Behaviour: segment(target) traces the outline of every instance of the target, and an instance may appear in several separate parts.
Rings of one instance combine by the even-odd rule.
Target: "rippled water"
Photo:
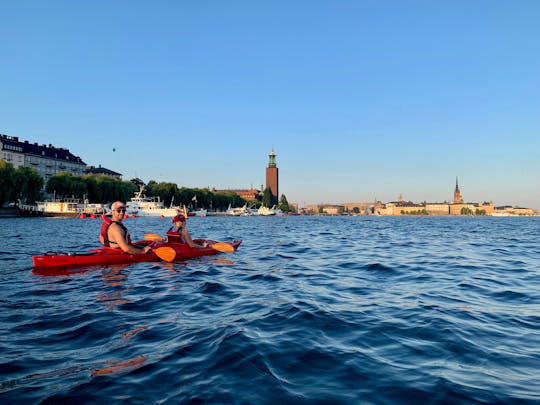
[[[81,251],[97,246],[100,219],[1,219],[0,230],[3,246],[0,250],[0,400],[4,403],[172,403],[195,402],[220,403],[477,403],[540,402],[540,218],[330,217],[191,218],[188,225],[193,236],[219,240],[244,239],[237,253],[196,259],[183,263],[142,263],[124,266],[93,268],[56,276],[33,275],[30,255],[50,251]],[[169,226],[168,219],[126,219],[132,236],[141,238],[145,232],[163,233]]]

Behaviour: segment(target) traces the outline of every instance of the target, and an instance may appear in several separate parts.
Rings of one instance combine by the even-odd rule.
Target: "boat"
[[[70,269],[85,266],[102,266],[118,264],[127,264],[141,262],[152,262],[161,260],[154,251],[142,254],[128,254],[117,248],[113,248],[102,246],[85,252],[71,253],[58,253],[54,252],[41,255],[32,256],[33,264],[33,271],[36,273],[51,271],[62,269]],[[175,260],[180,261],[202,256],[214,255],[221,252],[211,247],[215,241],[204,239],[195,239],[194,242],[203,244],[205,241],[210,246],[203,248],[192,248],[185,244],[170,242],[164,242],[143,240],[134,243],[134,245],[141,247],[149,245],[155,250],[161,247],[172,247],[176,253]],[[236,251],[242,242],[241,240],[234,240],[230,244]]]
[[[262,216],[269,216],[276,215],[275,209],[262,206],[258,209],[258,214]]]
[[[52,201],[40,201],[36,202],[35,212],[40,215],[52,217],[78,217],[82,215],[100,215],[107,212],[107,208],[105,204],[92,204],[85,200],[81,203],[80,199],[72,198],[67,198],[65,199],[59,199]]]
[[[226,215],[235,216],[249,216],[249,212],[246,205],[239,207],[231,208],[230,204],[226,212]]]
[[[200,208],[200,209],[193,211],[188,211],[188,216],[206,217],[207,215],[207,210],[205,209]]]
[[[169,207],[165,207],[164,203],[160,201],[160,197],[148,197],[144,195],[144,185],[141,185],[139,191],[136,192],[134,197],[130,201],[126,203],[126,215],[132,216],[133,215],[144,217],[173,217],[182,212],[181,207],[176,207],[172,205]]]
[[[283,212],[274,205],[272,208],[264,207],[266,206],[261,206],[258,210],[258,214],[264,216],[272,216],[276,215],[278,216],[282,216],[284,215]]]

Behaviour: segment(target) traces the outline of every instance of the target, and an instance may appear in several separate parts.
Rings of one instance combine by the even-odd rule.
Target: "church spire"
[[[459,188],[458,183],[458,179],[456,176],[456,184],[454,194],[454,204],[459,204],[463,203],[463,201]]]

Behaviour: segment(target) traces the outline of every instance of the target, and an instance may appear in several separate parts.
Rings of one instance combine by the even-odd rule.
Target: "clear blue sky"
[[[245,188],[264,184],[269,152],[274,148],[280,173],[280,193],[298,204],[396,200],[399,195],[414,202],[451,200],[457,175],[465,201],[492,201],[497,205],[519,205],[540,209],[540,1],[455,0],[447,1],[358,0],[342,1],[36,1],[1,1],[0,133],[70,149],[87,163],[121,172],[126,179],[169,181],[188,187]]]

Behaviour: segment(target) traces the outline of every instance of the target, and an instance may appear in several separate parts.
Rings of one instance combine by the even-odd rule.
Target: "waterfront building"
[[[115,172],[109,169],[101,167],[101,165],[100,164],[97,168],[94,166],[88,166],[85,171],[89,174],[93,174],[99,176],[107,176],[112,177],[116,179],[121,180],[123,174]]]
[[[219,190],[214,188],[211,191],[214,193],[227,193],[227,192],[236,194],[247,201],[259,200],[260,198],[260,191],[256,189],[253,188],[249,189],[223,189]]]
[[[273,148],[269,156],[269,161],[268,166],[266,169],[266,188],[269,188],[272,194],[273,204],[277,204],[279,200],[279,189],[278,168],[276,162],[276,156]]]
[[[460,190],[459,191],[458,180],[456,176],[456,184],[454,192],[454,201],[453,199],[454,204],[459,204],[463,203],[463,198],[462,198]]]
[[[14,168],[23,167],[29,167],[35,169],[43,179],[45,185],[49,178],[60,172],[67,172],[77,176],[83,176],[86,172],[86,163],[79,157],[71,153],[68,149],[62,148],[58,148],[50,144],[48,145],[20,141],[18,137],[0,134],[0,157],[13,165]]]

